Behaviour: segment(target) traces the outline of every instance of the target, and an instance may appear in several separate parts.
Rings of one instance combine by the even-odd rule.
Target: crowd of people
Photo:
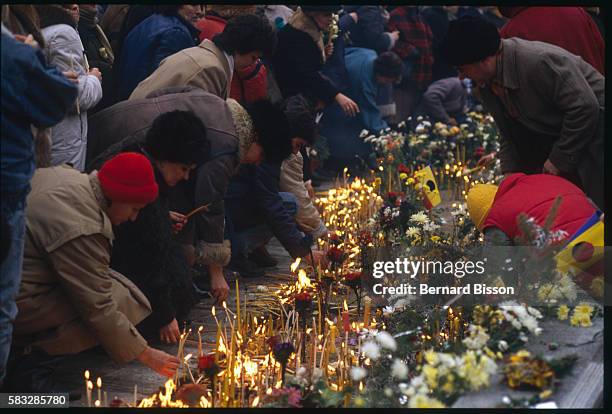
[[[171,5],[19,4],[2,6],[2,138],[1,161],[2,225],[2,273],[0,281],[0,388],[10,391],[55,391],[50,373],[58,356],[77,353],[99,345],[118,363],[137,359],[162,375],[172,376],[180,361],[148,344],[147,337],[175,344],[191,308],[208,292],[220,305],[230,292],[223,270],[232,270],[247,278],[259,277],[277,263],[265,246],[275,236],[291,257],[314,262],[325,260],[315,242],[329,233],[313,203],[315,185],[348,167],[357,172],[373,166],[372,151],[359,137],[363,128],[375,133],[419,115],[456,126],[475,102],[493,115],[502,135],[500,153],[484,155],[483,162],[499,157],[503,173],[547,174],[573,183],[572,191],[583,192],[603,211],[604,27],[595,7],[519,7],[280,5]],[[314,172],[311,150],[321,136],[326,138],[331,156]]]

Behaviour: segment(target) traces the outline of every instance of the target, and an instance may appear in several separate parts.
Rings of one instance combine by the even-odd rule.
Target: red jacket
[[[527,40],[540,41],[553,44],[581,57],[598,71],[605,76],[605,43],[593,19],[580,7],[554,7],[504,7],[500,8],[503,14],[510,19],[502,28],[500,33],[502,38],[518,37]]]
[[[518,224],[518,217],[520,213],[525,213],[528,217],[533,217],[538,225],[542,226],[547,218],[550,209],[557,196],[562,196],[562,201],[551,230],[565,230],[571,237],[597,210],[579,188],[569,181],[560,177],[544,174],[527,175],[522,173],[517,173],[511,175],[502,181],[495,196],[493,205],[485,221],[483,229],[490,227],[497,227],[513,240],[521,234]]]
[[[230,97],[242,104],[253,102],[267,97],[268,93],[267,88],[267,68],[259,61],[241,70],[234,70],[230,90]],[[200,41],[207,39],[211,40],[217,34],[222,32],[227,24],[226,20],[218,16],[212,15],[206,15],[206,17],[201,19],[197,22],[196,26],[200,31]]]

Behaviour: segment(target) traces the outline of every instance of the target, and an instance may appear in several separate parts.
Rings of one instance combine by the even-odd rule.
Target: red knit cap
[[[107,161],[103,164],[98,173],[98,177],[104,194],[112,201],[142,203],[149,203],[155,200],[158,195],[158,186],[155,180],[153,168],[150,162],[144,155],[133,152],[121,153]]]

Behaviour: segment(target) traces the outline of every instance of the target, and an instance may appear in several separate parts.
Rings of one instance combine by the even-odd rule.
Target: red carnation
[[[211,379],[218,373],[220,369],[215,361],[215,357],[214,353],[209,355],[204,355],[198,358],[198,369],[200,372],[204,372],[207,377]]]
[[[478,158],[482,157],[485,153],[485,149],[481,146],[480,146],[476,148],[474,152],[474,158]]]
[[[360,272],[350,272],[352,273],[348,273],[344,276],[346,280],[351,281],[357,280],[361,279],[362,273]]]
[[[296,301],[305,302],[310,302],[312,301],[312,297],[310,293],[306,291],[304,291],[295,295],[295,299]]]
[[[398,167],[398,171],[399,173],[403,173],[410,174],[411,172],[410,168],[405,165],[402,162]]]
[[[345,260],[345,256],[344,252],[340,249],[334,246],[335,247],[332,247],[328,250],[327,255],[328,260],[335,264],[340,264]]]

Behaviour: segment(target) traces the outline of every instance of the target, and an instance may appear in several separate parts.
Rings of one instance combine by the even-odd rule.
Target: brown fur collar
[[[67,10],[58,5],[36,5],[40,20],[40,25],[41,29],[54,25],[61,24],[65,24],[70,26],[76,29],[76,23],[75,21]]]

